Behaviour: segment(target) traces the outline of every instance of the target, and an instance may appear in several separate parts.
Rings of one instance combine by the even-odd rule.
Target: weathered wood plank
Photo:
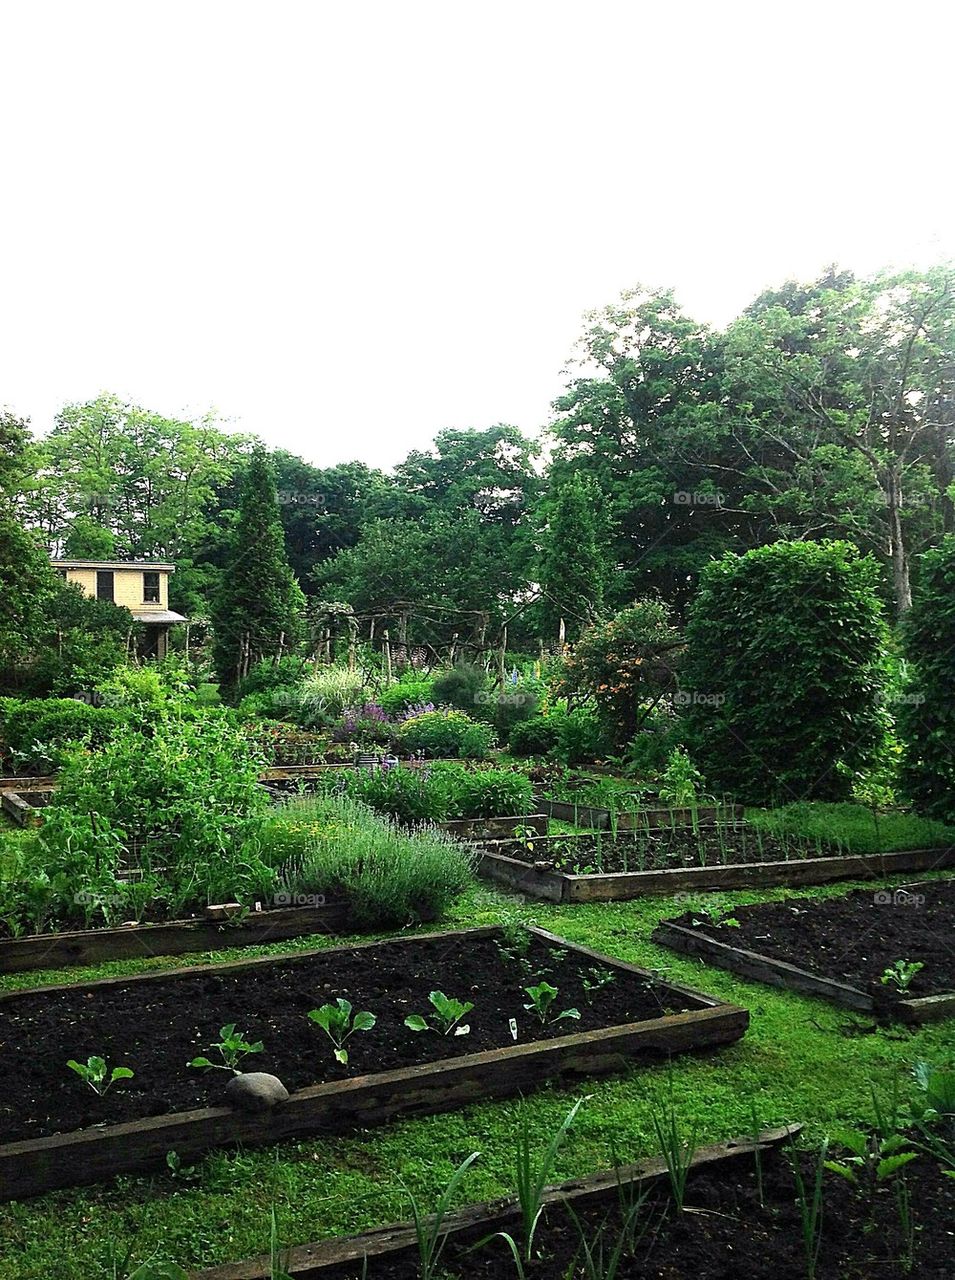
[[[341,932],[347,922],[347,907],[343,904],[291,907],[252,913],[244,919],[227,923],[204,920],[190,920],[56,933],[0,940],[0,974],[94,964],[113,960],[184,954],[244,946],[261,945],[307,934]]]
[[[705,867],[583,875],[536,869],[524,860],[511,858],[489,845],[482,849],[478,873],[528,895],[553,901],[576,902],[620,901],[647,895],[670,895],[681,892],[819,884],[845,879],[882,878],[903,872],[945,869],[955,865],[955,846],[864,855],[851,855]]]
[[[290,1249],[289,1274],[297,1280],[317,1280],[330,1269],[387,1256],[390,1263],[396,1261],[396,1255],[417,1250],[417,1236],[413,1223],[399,1222],[358,1235],[328,1239]],[[570,1204],[578,1211],[616,1199],[620,1187],[638,1183],[652,1183],[668,1176],[665,1162],[658,1157],[546,1187],[541,1198],[545,1205]],[[698,1148],[691,1160],[691,1171],[724,1164],[729,1166],[741,1159],[753,1157],[757,1150],[766,1152],[797,1137],[803,1126],[793,1125],[761,1132],[756,1139],[741,1138]],[[514,1196],[468,1206],[447,1215],[443,1222],[449,1236],[474,1235],[482,1237],[504,1229],[519,1219],[519,1207]],[[271,1280],[271,1257],[264,1255],[243,1262],[231,1263],[193,1273],[191,1280]]]

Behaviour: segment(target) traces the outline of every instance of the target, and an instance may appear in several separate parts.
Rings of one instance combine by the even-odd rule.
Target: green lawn
[[[614,1147],[623,1161],[654,1153],[650,1107],[672,1087],[677,1107],[703,1143],[749,1130],[751,1104],[763,1125],[804,1120],[811,1136],[870,1115],[869,1088],[887,1090],[895,1079],[909,1092],[908,1071],[917,1059],[955,1059],[955,1020],[922,1030],[875,1029],[864,1019],[821,1002],[745,982],[654,946],[648,937],[657,919],[686,908],[686,903],[663,899],[607,905],[556,907],[535,904],[520,908],[515,900],[477,888],[458,906],[454,924],[483,924],[514,916],[516,911],[573,940],[647,966],[750,1008],[753,1025],[742,1043],[719,1053],[676,1059],[671,1072],[661,1065],[566,1089],[546,1089],[519,1100],[477,1105],[455,1113],[411,1120],[348,1136],[289,1143],[263,1150],[212,1154],[190,1175],[125,1178],[110,1186],[56,1193],[34,1201],[0,1205],[0,1280],[89,1280],[112,1276],[110,1250],[132,1248],[139,1261],[157,1252],[187,1267],[212,1265],[268,1249],[270,1205],[276,1203],[283,1240],[295,1242],[363,1229],[407,1215],[404,1185],[430,1199],[470,1150],[483,1152],[465,1185],[466,1199],[490,1197],[510,1191],[516,1116],[525,1107],[542,1134],[557,1125],[576,1096],[590,1095],[561,1158],[558,1176],[577,1176],[609,1165]],[[0,989],[169,967],[176,961],[167,959],[0,978]],[[740,892],[718,895],[725,906],[793,894]],[[333,942],[314,938],[258,949],[259,954],[276,954]],[[829,886],[811,892],[819,898],[844,891],[847,886]],[[189,961],[222,959],[225,952]]]

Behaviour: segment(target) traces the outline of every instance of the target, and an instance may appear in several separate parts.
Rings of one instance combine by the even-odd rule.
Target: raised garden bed
[[[314,895],[303,895],[303,904],[255,912],[237,913],[228,918],[202,918],[64,932],[0,939],[0,974],[97,964],[107,961],[193,953],[226,948],[267,944],[303,935],[340,932],[346,927],[348,914],[345,904],[315,904]]]
[[[544,1193],[544,1215],[535,1233],[534,1260],[525,1270],[539,1280],[566,1280],[567,1276],[612,1275],[611,1262],[628,1213],[644,1197],[621,1248],[619,1277],[694,1277],[698,1280],[806,1280],[807,1264],[793,1160],[797,1159],[811,1197],[814,1178],[814,1154],[779,1150],[798,1126],[698,1149],[693,1159],[686,1186],[684,1211],[677,1211],[662,1161],[652,1160],[550,1187]],[[823,1175],[816,1280],[895,1280],[909,1274],[917,1280],[941,1280],[955,1271],[955,1250],[950,1226],[955,1208],[955,1183],[925,1156],[906,1166],[904,1176],[914,1234],[909,1240],[901,1224],[894,1180],[874,1188],[856,1187],[830,1170]],[[281,1252],[282,1265],[295,1280],[357,1280],[365,1275],[383,1280],[417,1280],[421,1273],[417,1236],[412,1223],[403,1222],[355,1237],[326,1240]],[[509,1247],[495,1233],[507,1232],[523,1248],[522,1223],[513,1198],[473,1205],[448,1215],[442,1226],[447,1233],[440,1273],[468,1280],[511,1280],[518,1274]],[[267,1256],[193,1273],[192,1280],[268,1280],[273,1273]],[[580,1238],[590,1246],[594,1271],[585,1270]]]
[[[534,802],[536,809],[552,818],[582,827],[601,830],[611,829],[615,822],[617,831],[650,830],[660,828],[691,826],[695,823],[712,823],[738,820],[744,816],[744,808],[740,805],[703,806],[678,808],[656,807],[612,811],[608,808],[570,802],[550,800],[542,796],[536,796]]]
[[[884,878],[889,875],[946,868],[955,865],[955,846],[864,854],[829,853],[824,856],[791,848],[788,857],[779,856],[783,848],[775,836],[763,836],[762,852],[766,860],[739,861],[740,851],[729,846],[722,850],[712,831],[701,827],[698,838],[686,829],[636,841],[602,839],[599,846],[593,836],[566,836],[517,841],[486,842],[479,851],[478,872],[487,879],[528,896],[554,902],[621,901],[648,895],[714,890],[819,884],[846,879]],[[612,870],[627,858],[630,870]],[[704,863],[708,849],[713,863]]]
[[[38,826],[42,820],[42,810],[52,799],[52,788],[27,790],[23,788],[19,790],[7,789],[0,791],[0,808],[21,827]]]
[[[925,1022],[955,1015],[955,950],[952,945],[955,916],[955,880],[942,880],[910,885],[902,889],[858,890],[834,899],[799,899],[737,907],[730,919],[718,922],[694,911],[660,923],[652,935],[657,943],[750,978],[783,988],[822,997],[858,1011],[908,1022]],[[883,975],[900,961],[923,964],[903,991],[894,983],[882,983]]]
[[[745,1033],[748,1012],[539,930],[528,930],[523,946],[497,928],[479,928],[94,983],[5,993],[0,998],[3,1031],[0,1066],[6,1089],[0,1109],[0,1198],[21,1197],[162,1165],[171,1148],[185,1161],[211,1148],[236,1142],[263,1143],[385,1121],[399,1115],[442,1111],[481,1099],[523,1092],[548,1079],[615,1072],[635,1060],[732,1043]],[[245,1062],[247,1069],[271,1072],[281,1077],[292,1096],[274,1111],[256,1115],[221,1105],[226,1072],[201,1072],[184,1066],[195,1055],[209,1052],[221,1026],[231,1021],[266,1048]],[[308,1011],[342,996],[378,1017],[374,1030],[350,1039],[347,1067],[335,1061],[329,1040],[307,1018]],[[474,1002],[468,1035],[415,1034],[404,1026],[406,1015],[429,1013],[429,991]],[[82,1062],[95,1053],[136,1073],[101,1099],[66,1068],[68,1058]],[[577,1007],[581,1018],[543,1024],[523,1007],[529,1000],[523,989],[543,978],[559,989],[555,1010]],[[508,1024],[517,1021],[516,1042]]]

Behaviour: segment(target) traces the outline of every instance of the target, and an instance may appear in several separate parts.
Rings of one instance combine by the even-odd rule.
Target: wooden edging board
[[[744,808],[741,804],[676,808],[656,807],[638,809],[636,812],[618,811],[616,817],[617,830],[622,831],[665,828],[690,825],[695,821],[709,823],[721,820],[740,820],[744,815]],[[608,808],[562,801],[552,801],[535,796],[534,807],[552,818],[579,826],[603,830],[611,827],[611,812]]]
[[[355,1236],[331,1238],[281,1251],[288,1274],[296,1280],[318,1280],[331,1270],[384,1258],[391,1263],[406,1254],[417,1261],[418,1237],[412,1222],[399,1222]],[[655,1158],[546,1187],[541,1200],[545,1206],[569,1203],[577,1212],[605,1202],[615,1202],[621,1187],[660,1181],[668,1174],[664,1159]],[[802,1130],[801,1124],[762,1131],[758,1136],[731,1140],[698,1148],[691,1160],[691,1171],[709,1167],[726,1165],[773,1149],[795,1138]],[[449,1236],[476,1234],[482,1238],[511,1227],[521,1216],[514,1196],[471,1205],[446,1215],[443,1226]],[[271,1257],[263,1256],[192,1273],[190,1280],[271,1280]]]
[[[682,985],[662,981],[647,971],[534,928],[530,931],[545,941],[609,969],[631,973],[652,982],[661,993],[678,995],[690,1008],[685,1012],[579,1033],[316,1085],[296,1091],[284,1104],[263,1115],[236,1112],[227,1107],[204,1108],[0,1145],[0,1201],[161,1167],[171,1149],[186,1163],[215,1147],[238,1143],[265,1144],[318,1132],[324,1133],[385,1122],[397,1116],[436,1113],[490,1098],[509,1096],[555,1078],[587,1076],[618,1071],[635,1059],[734,1043],[747,1031],[749,1012]],[[109,979],[81,985],[34,988],[0,994],[0,1013],[10,1001],[29,1001],[40,991],[82,992],[105,986],[138,987],[146,983],[280,964],[293,966],[315,956],[382,946],[378,941],[350,946]],[[497,928],[491,926],[388,939],[388,946],[409,946],[429,938],[465,944],[470,939],[495,935]]]
[[[902,999],[880,992],[878,997],[861,988],[802,969],[788,962],[714,939],[694,929],[668,921],[661,921],[650,936],[658,944],[687,955],[691,955],[741,976],[783,989],[819,997],[855,1011],[870,1014],[880,1020],[919,1023],[938,1020],[955,1015],[955,992],[925,997]]]
[[[97,964],[106,961],[192,953],[246,946],[262,945],[308,934],[341,932],[347,923],[347,907],[343,904],[291,906],[251,913],[233,921],[218,921],[206,919],[185,920],[35,935],[0,940],[0,974]]]
[[[580,875],[539,868],[523,860],[512,858],[487,843],[480,850],[478,873],[487,878],[531,897],[566,903],[627,900],[645,895],[667,895],[682,892],[818,884],[845,879],[880,878],[904,872],[942,869],[955,865],[955,847],[911,850],[865,855],[845,855],[755,863],[742,863],[705,867],[678,868],[656,871]]]

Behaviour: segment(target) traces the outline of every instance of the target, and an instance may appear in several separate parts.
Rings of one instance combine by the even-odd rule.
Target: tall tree
[[[233,687],[258,660],[277,658],[294,647],[301,638],[304,598],[289,565],[278,507],[274,474],[264,448],[255,448],[243,479],[237,519],[233,530],[231,544],[213,616],[214,632],[213,657],[221,683],[227,688]]]
[[[538,577],[542,595],[539,611],[545,638],[556,639],[563,625],[567,638],[575,636],[599,614],[603,604],[605,589],[613,571],[609,541],[609,530],[603,510],[603,498],[594,481],[586,476],[573,475],[556,489],[541,509],[544,519],[538,565]]]

